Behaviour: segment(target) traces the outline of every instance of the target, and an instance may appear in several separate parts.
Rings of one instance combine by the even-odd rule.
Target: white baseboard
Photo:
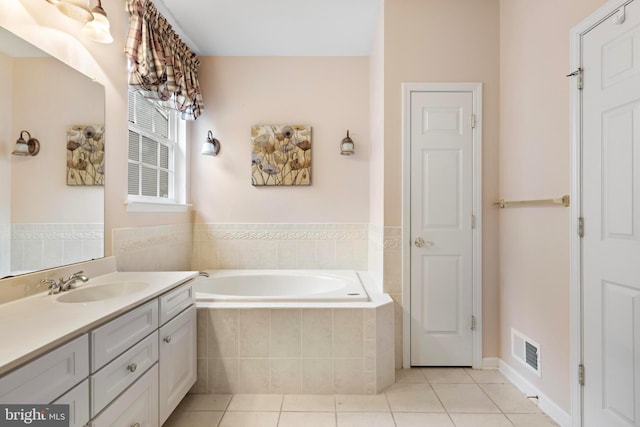
[[[487,357],[482,359],[482,369],[497,369],[499,366],[499,358],[495,357]]]
[[[571,427],[572,423],[571,415],[566,412],[552,400],[548,396],[543,393],[518,372],[501,359],[498,359],[498,369],[506,378],[522,392],[527,395],[534,395],[538,396],[538,407],[562,427]]]

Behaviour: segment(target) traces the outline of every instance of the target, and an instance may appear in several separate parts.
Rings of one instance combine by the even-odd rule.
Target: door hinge
[[[473,332],[476,328],[476,320],[475,316],[472,315],[471,318],[471,329]]]
[[[578,68],[577,70],[567,75],[567,77],[577,77],[577,88],[581,91],[584,87],[583,69],[582,68]]]
[[[476,216],[472,214],[471,217],[471,228],[474,229],[476,228]]]
[[[476,126],[476,116],[477,115],[473,114],[471,116],[471,128],[475,128]]]
[[[584,386],[585,384],[585,368],[583,364],[580,364],[578,367],[578,381],[581,386]]]
[[[579,217],[578,220],[578,234],[580,238],[583,238],[584,236],[584,219],[583,217]]]

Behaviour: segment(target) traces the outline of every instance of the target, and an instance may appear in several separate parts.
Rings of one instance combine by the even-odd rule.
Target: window
[[[128,95],[128,118],[129,122],[128,153],[128,201],[130,205],[136,203],[177,204],[184,203],[183,197],[184,191],[183,185],[184,163],[184,124],[178,117],[178,111],[157,106],[138,93],[130,91]]]

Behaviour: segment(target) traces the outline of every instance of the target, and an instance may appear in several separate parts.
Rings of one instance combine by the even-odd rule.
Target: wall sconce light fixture
[[[13,155],[28,156],[36,156],[39,152],[40,148],[40,144],[37,138],[32,138],[28,131],[23,130],[20,134],[19,138],[16,142],[14,150],[12,153]],[[22,137],[25,132],[29,138],[26,140]]]
[[[346,137],[342,139],[340,146],[340,154],[343,155],[351,155],[356,154],[354,150],[355,146],[353,141],[349,136],[349,130],[347,130],[347,135]]]
[[[212,131],[208,131],[207,139],[203,144],[201,154],[206,155],[215,156],[219,153],[221,145],[219,140],[213,137]]]
[[[101,0],[97,0],[97,5],[92,9],[89,8],[90,0],[45,0],[56,6],[59,11],[70,18],[85,23],[82,32],[86,37],[93,41],[101,43],[108,44],[113,42],[113,38],[110,32],[110,24],[105,11],[101,5]]]
[[[90,8],[89,7],[89,0],[59,0],[56,4],[57,9],[62,13],[72,19],[82,22],[88,22],[94,19]]]
[[[94,19],[86,23],[81,32],[90,39],[98,43],[109,44],[113,42],[113,38],[110,32],[110,23],[104,10],[101,5],[101,0],[98,0],[97,5],[91,11],[93,18]]]

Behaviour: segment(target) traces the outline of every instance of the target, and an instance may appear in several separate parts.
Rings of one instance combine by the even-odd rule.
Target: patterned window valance
[[[200,115],[204,107],[198,79],[198,70],[200,63],[196,56],[174,31],[169,23],[157,10],[151,0],[127,0],[126,7],[129,14],[129,31],[125,51],[129,60],[129,85],[140,91],[146,98],[153,99],[157,104],[180,111],[184,120],[195,120]]]

